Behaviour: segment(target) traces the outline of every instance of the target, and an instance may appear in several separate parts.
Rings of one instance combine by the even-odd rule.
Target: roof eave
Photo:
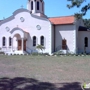
[[[73,25],[75,23],[71,23],[61,24],[56,24],[52,23],[55,25]]]

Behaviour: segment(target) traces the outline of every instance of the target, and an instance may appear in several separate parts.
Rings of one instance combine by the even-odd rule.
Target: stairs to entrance
[[[10,52],[5,52],[5,55],[28,55],[29,53],[25,51],[12,51],[14,52],[8,51]]]

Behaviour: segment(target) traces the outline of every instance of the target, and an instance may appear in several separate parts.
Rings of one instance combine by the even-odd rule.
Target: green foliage
[[[71,5],[67,4],[69,5],[67,5],[69,9],[75,6],[78,8],[80,7],[82,3],[86,1],[87,0],[66,0],[71,2]]]
[[[85,4],[87,5],[82,6],[82,4],[86,2],[86,0],[66,0],[72,3],[70,4],[69,4],[66,6],[70,9],[76,6],[77,8],[81,7],[80,13],[76,13],[75,16],[77,16],[77,19],[80,15],[81,17],[85,15],[86,15],[86,13],[90,8],[90,3]]]
[[[38,44],[36,47],[37,49],[42,51],[42,53],[45,48],[44,46]]]
[[[84,82],[83,87],[85,90],[86,86],[86,83]]]
[[[49,53],[43,53],[43,55],[51,56],[49,54]]]
[[[3,52],[4,51],[0,52],[0,54],[6,54]]]
[[[54,55],[62,55],[63,53],[63,51],[58,51],[53,54]]]
[[[90,19],[83,19],[83,20],[85,27],[90,28]]]
[[[41,56],[47,56],[45,55],[49,56],[49,54],[47,53],[39,53],[35,52],[30,55],[36,56],[40,55]]]
[[[75,13],[75,15],[74,15],[77,19],[81,19],[83,15],[79,13]]]

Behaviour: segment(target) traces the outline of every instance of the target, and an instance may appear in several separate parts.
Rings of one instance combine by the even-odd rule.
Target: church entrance
[[[22,50],[22,40],[18,40],[18,50]],[[23,40],[23,50],[26,51],[26,40]]]
[[[27,45],[27,40],[29,33],[24,31],[23,29],[16,27],[17,28],[14,28],[10,31],[11,35],[12,41],[11,45],[12,43],[10,52],[13,54],[26,54],[26,52],[23,52],[27,50],[27,46],[26,43]]]
[[[21,44],[21,40],[18,40],[18,50],[21,50],[22,48]]]

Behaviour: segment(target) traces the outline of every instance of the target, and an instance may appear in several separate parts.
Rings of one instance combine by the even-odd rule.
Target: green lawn
[[[85,57],[79,56],[63,56],[65,57],[61,56],[63,57],[57,56],[59,57],[51,56],[22,56],[24,55],[20,56],[10,56],[0,55],[0,77],[1,79],[6,77],[10,79],[12,79],[18,77],[31,78],[37,80],[41,82],[45,82],[54,83],[56,86],[56,84],[65,83],[66,86],[66,83],[73,85],[70,83],[76,83],[74,82],[83,83],[85,79],[86,82],[90,82],[90,56],[83,56]],[[63,88],[64,89],[55,88],[53,89],[51,90],[75,90],[73,89],[69,89]],[[38,89],[21,89],[24,90],[40,90]],[[52,89],[39,89],[42,90],[50,90]],[[76,90],[81,90],[79,89],[75,89]],[[60,84],[59,86],[61,86]],[[57,86],[58,88],[58,85]]]

